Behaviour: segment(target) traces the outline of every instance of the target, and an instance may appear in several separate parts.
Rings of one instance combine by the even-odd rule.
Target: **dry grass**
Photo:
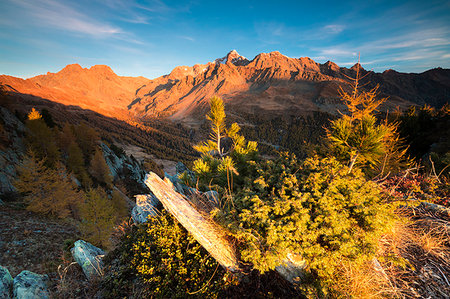
[[[58,298],[65,299],[74,298],[72,299],[94,298],[98,297],[99,290],[100,280],[99,278],[94,278],[88,281],[81,268],[77,263],[72,261],[72,259],[63,259],[58,268],[58,272],[59,280],[56,286],[52,290],[52,298]]]
[[[449,222],[450,218],[448,214],[421,206],[416,208],[404,207],[398,211],[406,221],[397,225],[391,234],[384,237],[380,243],[380,256],[384,259],[382,266],[390,281],[391,292],[397,297],[404,298],[450,298],[450,255]],[[395,261],[399,257],[405,261],[399,260]]]
[[[335,290],[339,297],[350,298],[450,298],[450,214],[446,211],[439,211],[423,206],[414,208],[408,207],[401,208],[398,212],[403,220],[395,224],[390,232],[381,239],[377,258],[372,261],[358,266],[354,264],[343,262],[340,271],[336,273]]]

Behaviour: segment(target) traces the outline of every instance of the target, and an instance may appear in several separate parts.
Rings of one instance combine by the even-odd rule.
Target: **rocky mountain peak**
[[[361,65],[360,63],[355,63],[357,64],[353,65],[350,69],[354,71],[355,71],[359,68],[360,71],[365,71],[365,70]]]
[[[93,72],[101,74],[113,74],[115,75],[114,71],[108,66],[106,65],[95,65],[88,69],[92,72]]]
[[[215,62],[217,64],[225,64],[229,62],[237,66],[244,66],[248,64],[250,62],[249,61],[246,57],[242,56],[235,50],[231,50],[227,55],[221,58],[216,59]]]
[[[78,72],[84,69],[78,64],[76,63],[74,64],[70,64],[64,67],[59,73],[67,73]]]

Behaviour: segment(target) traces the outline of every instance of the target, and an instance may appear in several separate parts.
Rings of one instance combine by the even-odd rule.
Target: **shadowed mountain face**
[[[191,66],[177,66],[170,74],[151,80],[141,77],[118,77],[108,66],[94,66],[86,70],[77,65],[69,65],[56,74],[50,73],[25,80],[8,76],[0,76],[0,83],[10,90],[38,96],[65,104],[76,105],[108,115],[121,118],[130,115],[140,117],[169,116],[172,120],[194,123],[203,118],[208,105],[208,99],[214,95],[220,95],[232,110],[248,113],[260,113],[268,115],[300,115],[318,111],[332,113],[341,108],[338,91],[340,86],[348,90],[347,76],[355,77],[356,65],[349,69],[340,67],[334,63],[329,61],[324,64],[317,63],[307,57],[291,58],[283,55],[278,52],[262,53],[250,61],[233,50],[224,57],[208,63]],[[439,107],[448,102],[450,95],[450,69],[433,69],[420,74],[409,74],[388,70],[382,73],[370,72],[364,79],[369,89],[379,83],[381,96],[390,96],[384,108],[406,107],[412,104],[428,104]],[[368,72],[362,69],[363,76]]]

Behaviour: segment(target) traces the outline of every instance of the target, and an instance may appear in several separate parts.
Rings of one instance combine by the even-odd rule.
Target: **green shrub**
[[[217,213],[215,218],[230,229],[239,242],[241,258],[245,261],[251,262],[255,268],[262,272],[273,269],[290,253],[298,253],[307,261],[310,272],[322,290],[327,291],[327,285],[331,284],[335,271],[343,259],[356,263],[368,260],[374,256],[379,237],[393,221],[392,207],[382,202],[379,189],[375,183],[366,180],[359,169],[354,169],[352,173],[348,173],[348,167],[343,166],[333,158],[320,159],[316,157],[299,162],[295,156],[284,153],[275,161],[265,161],[257,165],[257,177],[234,196],[232,205]]]
[[[184,298],[190,295],[200,296],[205,293],[210,298],[217,297],[220,291],[232,282],[228,274],[208,253],[171,215],[163,211],[161,216],[156,218],[149,218],[148,222],[138,226],[134,226],[132,232],[126,235],[121,243],[106,259],[107,269],[103,288],[108,291],[105,297],[129,297]]]

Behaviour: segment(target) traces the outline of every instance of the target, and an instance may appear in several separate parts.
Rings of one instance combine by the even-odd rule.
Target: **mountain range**
[[[450,99],[450,69],[435,68],[421,73],[402,73],[392,70],[387,70],[382,73],[364,70],[358,63],[350,68],[341,67],[330,61],[320,64],[307,57],[291,58],[277,52],[261,53],[251,60],[239,55],[234,49],[224,57],[208,63],[191,66],[176,66],[171,73],[151,80],[143,77],[126,77],[116,75],[109,66],[101,65],[84,68],[77,64],[68,65],[60,71],[25,79],[0,74],[0,85],[7,91],[19,94],[29,95],[68,105],[74,105],[110,116],[121,118],[131,117],[143,119],[157,117],[168,117],[173,120],[189,123],[196,123],[203,118],[208,105],[208,99],[214,95],[221,96],[232,110],[248,113],[262,113],[268,115],[303,115],[316,111],[334,113],[340,108],[339,87],[348,89],[348,77],[355,77],[357,68],[365,75],[366,89],[379,85],[380,96],[388,97],[384,109],[404,108],[411,105],[420,105],[427,104],[438,107],[444,105]]]

